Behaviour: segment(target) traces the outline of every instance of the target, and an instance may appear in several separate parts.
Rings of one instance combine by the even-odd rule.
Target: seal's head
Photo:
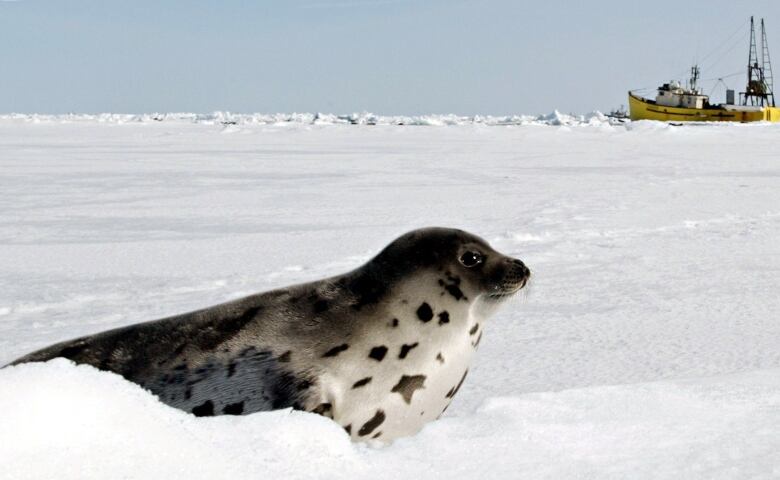
[[[507,299],[524,287],[530,276],[528,268],[519,260],[499,253],[481,238],[462,230],[441,228],[425,228],[402,235],[359,269],[337,278],[336,292],[345,292],[349,312],[339,312],[336,321],[354,320],[335,337],[331,335],[318,349],[327,360],[331,377],[343,379],[319,401],[328,405],[334,419],[357,440],[379,439],[385,441],[415,433],[427,422],[439,417],[451,402],[465,380],[472,357],[479,345],[487,320]],[[324,334],[318,332],[317,340],[332,332],[335,322],[323,322],[330,330]]]
[[[489,303],[498,303],[510,297],[525,286],[530,277],[530,271],[521,260],[504,255],[493,249],[484,239],[462,230],[445,228],[426,228],[412,231],[398,238],[382,251],[370,264],[375,265],[385,278],[397,279],[422,269],[432,270],[445,276],[439,282],[450,294]]]

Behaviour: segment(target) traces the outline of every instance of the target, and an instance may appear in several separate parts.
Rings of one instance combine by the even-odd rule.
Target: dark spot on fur
[[[173,384],[178,384],[176,385],[184,384],[187,377],[185,373],[176,373],[171,376],[170,383]]]
[[[275,374],[274,384],[269,385],[272,389],[271,395],[272,401],[272,408],[277,409],[286,408],[291,406],[295,409],[301,409],[297,402],[300,397],[296,385],[298,385],[296,377],[290,373],[285,371],[276,371]]]
[[[192,392],[191,388],[186,388],[184,396],[185,400],[187,400],[191,399]]]
[[[71,359],[80,353],[84,351],[87,347],[87,343],[78,343],[71,345],[64,348],[59,352],[59,356]]]
[[[275,352],[254,347],[248,347],[240,350],[239,357],[235,359],[236,366],[232,382],[233,388],[241,387],[246,389],[248,397],[253,398],[253,403],[245,404],[245,414],[260,410],[280,409],[294,407],[301,403],[302,398],[306,395],[305,391],[311,387],[312,378],[302,372],[296,374],[289,370],[289,363],[280,362],[280,356]],[[215,395],[224,395],[225,385],[210,381],[208,387],[215,387]],[[239,399],[229,397],[219,403],[220,410],[228,400],[233,401]],[[258,400],[257,405],[254,400]]]
[[[353,389],[362,387],[366,385],[371,382],[372,378],[373,377],[366,377],[354,383],[352,387]]]
[[[469,333],[470,335],[474,335],[478,330],[479,328],[479,324],[477,323],[470,329]]]
[[[312,410],[312,412],[320,415],[327,416],[332,413],[332,404],[330,403],[322,403]]]
[[[233,318],[221,319],[215,318],[204,324],[198,329],[194,342],[198,344],[203,350],[214,350],[223,343],[231,338],[244,328],[247,324],[254,320],[263,310],[263,306],[256,306],[238,313]]]
[[[436,357],[436,360],[440,362],[442,364],[444,364],[445,360],[441,352],[439,352]]]
[[[442,325],[446,324],[450,322],[450,318],[448,312],[444,311],[438,314],[438,316],[439,320],[437,324]]]
[[[345,425],[344,429],[348,435],[352,435],[351,434],[352,425],[350,424],[346,426]]]
[[[386,354],[388,350],[386,346],[379,346],[372,348],[369,354],[369,357],[374,359],[378,361],[382,361]]]
[[[475,342],[472,343],[473,347],[475,347],[476,348],[479,344],[481,340],[483,332],[481,330]]]
[[[458,391],[462,385],[467,375],[468,371],[468,368],[464,373],[459,383],[448,392],[445,398],[453,398],[454,396]]]
[[[377,410],[374,416],[363,425],[358,432],[358,436],[365,436],[370,434],[380,425],[384,422],[385,418],[385,413],[381,410]]]
[[[244,401],[238,402],[226,405],[223,409],[223,413],[229,415],[241,415],[244,410]]]
[[[327,311],[329,308],[329,304],[327,300],[322,299],[315,302],[313,307],[314,309],[314,313],[321,313]]]
[[[463,293],[457,285],[453,285],[449,284],[444,288],[457,300],[459,300],[464,297]]]
[[[367,273],[363,273],[350,278],[346,279],[341,282],[345,287],[355,295],[356,299],[352,306],[353,309],[358,310],[367,305],[371,305],[375,304],[383,297],[386,292],[387,287],[386,282],[382,277],[376,277]]]
[[[350,345],[346,344],[343,344],[332,348],[322,355],[322,357],[334,357],[338,355],[340,353],[348,349]]]
[[[412,397],[415,391],[424,387],[425,375],[417,375],[411,376],[403,375],[397,384],[392,388],[391,392],[401,394],[407,404],[411,404]]]
[[[381,430],[380,432],[378,432],[372,436],[372,439],[375,439],[381,436],[382,434]]]
[[[175,372],[176,371],[180,371],[188,369],[186,364],[181,364],[174,367]]]
[[[418,342],[415,342],[415,343],[407,345],[407,344],[402,345],[398,356],[399,359],[404,359],[412,349],[418,346]]]
[[[192,413],[197,417],[210,416],[214,416],[214,404],[210,399],[201,404],[197,406],[192,409]]]
[[[433,317],[433,312],[431,308],[427,303],[423,302],[417,310],[416,313],[418,317],[421,321],[426,322],[430,321]]]
[[[290,361],[291,355],[291,351],[288,350],[280,356],[278,357],[278,361],[280,362],[287,363]]]
[[[396,318],[394,318],[391,324],[393,328],[398,327],[399,323],[399,320]]]

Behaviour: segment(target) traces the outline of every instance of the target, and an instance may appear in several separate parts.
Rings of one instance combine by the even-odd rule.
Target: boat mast
[[[761,20],[762,36],[762,56],[761,63],[759,63],[756,44],[754,20],[752,15],[750,21],[751,26],[750,35],[750,46],[748,68],[748,80],[745,93],[740,94],[743,98],[742,104],[756,106],[775,106],[772,88],[771,67],[765,29],[763,19]],[[765,75],[768,70],[769,78]]]
[[[773,90],[773,78],[770,58],[769,53],[768,42],[767,40],[764,20],[762,17],[761,22],[762,48],[762,66],[764,77],[764,82],[767,88],[768,101],[771,106],[775,106]]]

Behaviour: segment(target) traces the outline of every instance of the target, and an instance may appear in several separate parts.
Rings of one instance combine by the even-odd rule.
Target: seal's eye
[[[460,261],[465,267],[470,268],[474,267],[482,263],[483,259],[482,255],[478,252],[467,251],[460,257]]]

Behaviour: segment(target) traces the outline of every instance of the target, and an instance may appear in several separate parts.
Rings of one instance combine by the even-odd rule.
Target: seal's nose
[[[526,277],[526,278],[530,276],[530,271],[527,267],[521,260],[517,259],[512,259],[511,262],[516,270],[517,271],[523,275],[521,276]]]

